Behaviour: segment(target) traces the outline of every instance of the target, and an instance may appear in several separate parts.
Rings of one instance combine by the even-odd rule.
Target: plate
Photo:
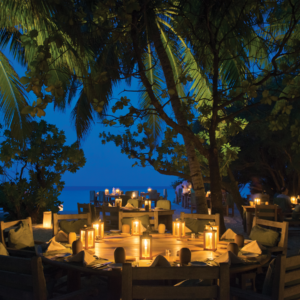
[[[206,266],[208,265],[204,262],[196,261],[192,261],[194,262],[190,262],[189,265],[194,266]]]
[[[122,231],[120,230],[110,230],[110,232],[114,233],[118,233]]]

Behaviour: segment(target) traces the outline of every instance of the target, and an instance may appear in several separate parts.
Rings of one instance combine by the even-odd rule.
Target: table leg
[[[167,220],[166,224],[167,222],[166,226],[168,230],[172,231],[172,223],[173,219],[172,221],[172,215],[167,215],[166,218],[167,216]]]
[[[69,269],[67,276],[67,288],[69,292],[75,291],[80,289],[81,287],[81,279],[80,275],[81,275],[80,271],[70,270]]]

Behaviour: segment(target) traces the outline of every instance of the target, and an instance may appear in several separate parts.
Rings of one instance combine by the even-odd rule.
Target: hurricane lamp
[[[142,227],[141,220],[135,219],[131,221],[131,235],[134,236],[140,236],[142,233]]]
[[[122,207],[122,198],[116,198],[115,201],[115,206],[118,207]]]
[[[151,200],[145,200],[144,207],[145,205],[145,210],[149,211],[150,209],[151,211]]]
[[[259,198],[254,198],[254,205],[261,205],[261,199]]]
[[[150,192],[153,190],[149,187],[147,191]]]
[[[44,211],[43,214],[43,227],[46,228],[51,228],[52,226],[52,212],[50,211]]]
[[[105,189],[105,195],[108,195],[109,193],[109,189]]]
[[[140,260],[144,260],[143,259],[147,260],[151,260],[152,258],[152,236],[148,234],[150,233],[148,232],[144,232],[143,235],[140,236]]]
[[[204,250],[216,251],[217,249],[217,234],[218,234],[217,230],[215,230],[214,231],[213,226],[211,226],[210,229],[207,229],[203,231],[204,245]]]
[[[180,238],[185,236],[185,222],[179,219],[176,219],[176,221],[173,221],[173,228],[172,233],[174,237]]]
[[[93,228],[87,227],[85,224],[85,227],[80,229],[80,240],[82,243],[82,245],[83,249],[87,250],[93,248],[95,248],[95,229]]]
[[[92,226],[95,230],[95,235],[96,239],[103,239],[104,237],[104,223],[103,221],[102,223],[100,218],[98,221],[92,223]]]
[[[292,196],[294,197],[289,198],[291,199],[291,203],[293,204],[297,204],[297,200],[296,197]]]

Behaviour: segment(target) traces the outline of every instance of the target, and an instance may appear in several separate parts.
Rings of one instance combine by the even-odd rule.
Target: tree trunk
[[[243,210],[242,205],[244,205],[244,203],[240,193],[239,190],[238,186],[236,182],[233,174],[230,168],[227,168],[227,172],[230,179],[230,185],[231,191],[233,198],[235,204],[236,204],[242,218],[243,218]]]
[[[170,122],[169,118],[163,110],[159,102],[153,93],[152,87],[145,73],[145,67],[142,60],[142,51],[138,44],[138,34],[137,36],[138,18],[135,11],[133,14],[133,25],[131,30],[131,34],[133,42],[133,46],[139,69],[140,76],[143,83],[146,88],[153,105],[157,110],[161,118],[170,126],[183,136],[185,146],[190,169],[190,173],[195,191],[197,212],[198,213],[208,214],[205,191],[200,165],[197,159],[194,142],[190,136],[194,137],[194,135],[189,127],[189,125],[182,109],[181,101],[178,95],[174,78],[174,74],[166,51],[160,37],[160,32],[155,22],[151,24],[151,36],[162,68],[166,83],[167,89],[169,91],[174,91],[170,95],[170,100],[177,124]]]

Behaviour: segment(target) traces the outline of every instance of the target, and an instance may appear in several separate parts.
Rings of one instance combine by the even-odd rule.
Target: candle
[[[159,224],[158,229],[159,234],[161,234],[165,233],[166,228],[165,224]]]
[[[76,238],[76,233],[74,232],[70,232],[68,238],[68,244],[71,244],[72,245],[75,240],[76,242],[77,236]]]
[[[144,243],[145,247],[144,245],[145,254],[145,257],[148,257],[147,246],[147,241],[145,238]]]
[[[123,224],[122,227],[122,233],[130,233],[130,225],[126,224]]]

